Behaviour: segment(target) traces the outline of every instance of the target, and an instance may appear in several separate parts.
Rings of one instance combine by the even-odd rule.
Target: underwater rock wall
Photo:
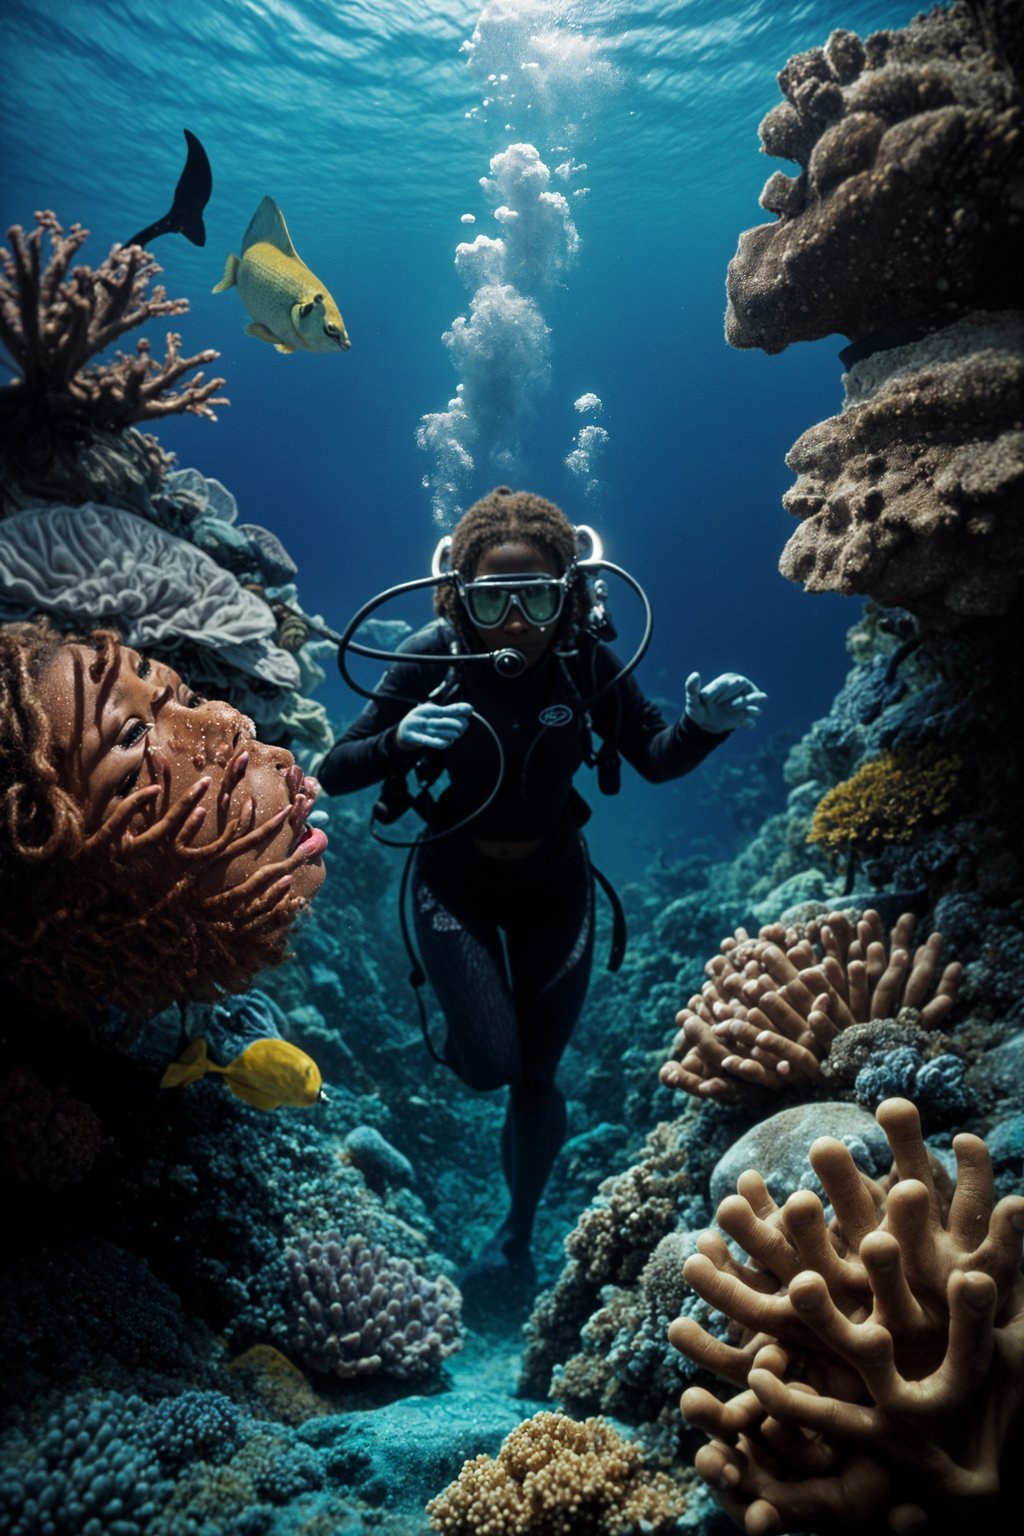
[[[1024,267],[1024,128],[1020,12],[995,0],[962,2],[916,17],[907,28],[876,33],[863,42],[852,32],[834,31],[825,45],[790,59],[778,78],[785,99],[759,125],[764,152],[799,163],[799,176],[771,175],[760,199],[777,220],[744,233],[729,269],[726,335],[731,345],[777,352],[794,342],[841,332],[854,343],[841,354],[848,369],[843,412],[805,431],[786,459],[799,478],[783,502],[802,522],[783,552],[780,570],[809,591],[838,591],[909,609],[927,630],[947,630],[1015,611],[1024,556],[1018,525],[1024,487],[1022,271]]]

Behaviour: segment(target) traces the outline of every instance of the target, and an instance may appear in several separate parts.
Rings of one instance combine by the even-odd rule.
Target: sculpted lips
[[[307,819],[315,801],[318,786],[315,781],[304,774],[300,765],[294,762],[285,773],[285,780],[291,802],[291,809],[288,819],[293,835],[289,856],[301,846],[305,857],[316,857],[327,845],[327,836],[321,829],[309,827]]]

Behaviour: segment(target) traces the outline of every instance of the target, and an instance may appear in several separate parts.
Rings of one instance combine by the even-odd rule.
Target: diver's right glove
[[[416,752],[426,749],[442,750],[447,748],[464,733],[472,713],[472,706],[464,701],[443,705],[428,701],[414,707],[399,723],[396,732],[396,744],[406,752]]]

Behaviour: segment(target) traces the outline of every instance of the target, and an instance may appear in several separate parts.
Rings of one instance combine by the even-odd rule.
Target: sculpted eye
[[[151,674],[152,666],[149,657],[141,656],[137,668],[137,675],[143,680]]]
[[[135,720],[130,723],[119,741],[118,745],[123,748],[129,748],[137,744],[150,730],[150,725],[140,720]]]

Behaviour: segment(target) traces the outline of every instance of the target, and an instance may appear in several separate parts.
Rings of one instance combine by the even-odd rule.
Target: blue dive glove
[[[464,733],[472,713],[472,706],[465,701],[444,705],[428,701],[414,707],[399,723],[396,732],[396,741],[399,747],[411,753],[425,749],[445,750]]]
[[[738,727],[753,728],[767,697],[747,677],[732,673],[722,674],[702,688],[700,673],[692,672],[686,680],[686,715],[698,726],[711,733],[726,733]]]

